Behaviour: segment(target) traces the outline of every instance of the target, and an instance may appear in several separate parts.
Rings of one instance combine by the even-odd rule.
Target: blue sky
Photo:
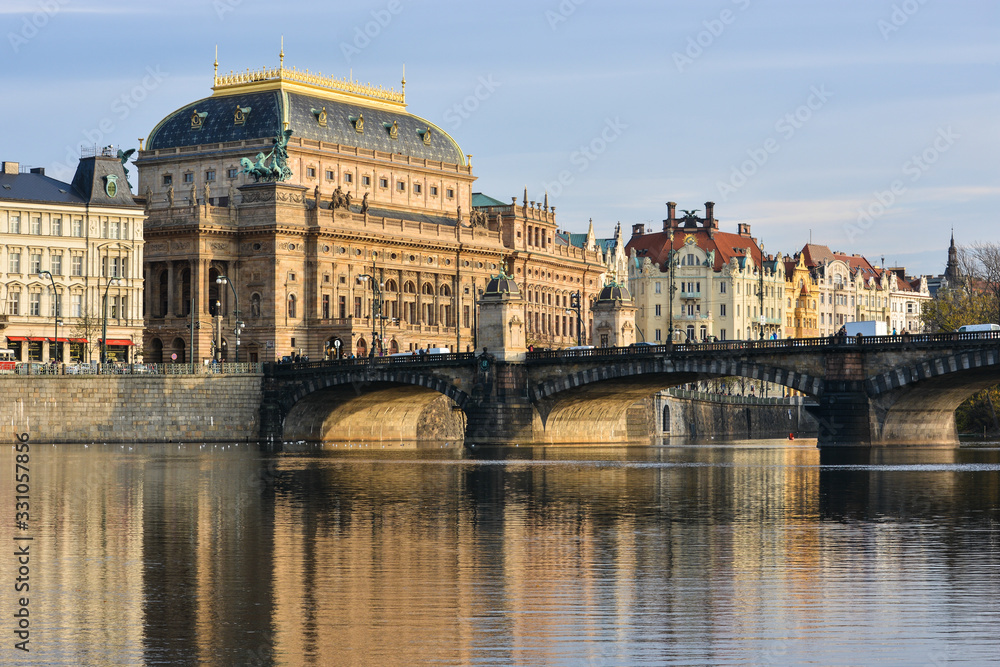
[[[610,235],[619,220],[628,235],[636,222],[659,230],[667,201],[704,212],[704,201],[713,201],[724,231],[748,221],[768,252],[794,252],[810,240],[917,273],[942,273],[952,225],[959,245],[998,240],[1000,125],[1000,3],[983,0],[844,0],[824,2],[745,0],[626,2],[552,0],[479,3],[454,1],[260,2],[256,0],[172,0],[168,3],[97,0],[4,0],[0,7],[4,97],[0,118],[6,130],[2,158],[47,168],[50,174],[68,179],[81,143],[134,147],[164,115],[210,93],[215,46],[222,72],[276,65],[282,35],[287,65],[397,88],[405,62],[408,110],[444,127],[473,158],[478,190],[505,201],[528,188],[529,199],[541,199],[547,189],[561,228],[582,233],[592,217],[598,235]]]

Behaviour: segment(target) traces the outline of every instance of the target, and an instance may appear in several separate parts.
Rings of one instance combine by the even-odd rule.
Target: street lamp
[[[236,346],[236,351],[235,362],[239,364],[239,356],[240,334],[244,327],[244,323],[239,319],[240,315],[238,304],[238,295],[232,282],[225,276],[219,275],[215,282],[220,285],[224,284],[228,284],[232,292],[234,299],[234,313],[236,320],[234,331]]]
[[[50,271],[41,271],[37,274],[39,278],[47,278],[50,282],[52,288],[54,303],[54,335],[53,344],[56,351],[55,361],[59,361],[59,352],[60,348],[58,338],[59,312],[59,296],[56,290],[54,279]]]
[[[106,333],[107,329],[107,314],[108,310],[107,305],[109,288],[113,285],[118,286],[124,282],[116,276],[113,276],[108,278],[104,294],[103,305],[103,317],[101,347],[101,363],[106,365],[107,361],[106,355],[107,341]]]
[[[570,308],[565,309],[567,313],[572,312],[576,312],[577,330],[577,347],[582,346],[581,338],[582,332],[581,300],[579,291],[570,294]]]
[[[764,247],[762,242],[759,247],[760,249],[760,264],[758,269],[759,275],[758,295],[760,312],[759,313],[759,339],[763,340],[765,336],[764,333],[765,322],[764,309]]]
[[[674,235],[673,224],[671,221],[671,226],[668,232],[668,246],[669,250],[668,255],[668,279],[669,283],[668,296],[668,343],[674,344],[674,334],[673,307],[676,288],[674,278],[674,270],[676,253],[673,247],[674,241]]]
[[[382,292],[383,285],[375,275],[375,265],[373,261],[372,274],[362,274],[358,276],[361,280],[366,281],[371,280],[371,285],[373,294],[372,307],[372,345],[369,357],[375,357],[376,346],[382,351],[382,340],[384,336],[384,318],[382,314],[383,301]],[[381,335],[378,333],[381,327]]]

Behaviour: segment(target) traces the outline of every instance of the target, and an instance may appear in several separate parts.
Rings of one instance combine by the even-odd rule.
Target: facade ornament
[[[361,206],[361,215],[367,215],[369,208],[368,200],[369,194],[368,192],[365,192],[362,199]]]
[[[173,185],[169,186],[167,191],[168,205],[169,208],[173,208],[174,206],[175,195]]]
[[[352,196],[350,192],[347,192],[344,196],[344,205],[347,210],[350,211],[350,209],[352,201]]]
[[[190,190],[190,205],[193,206],[197,205],[197,194],[196,187],[193,183]]]
[[[151,187],[148,185],[144,194],[145,200],[145,208],[148,212],[152,206],[152,202],[153,198]]]
[[[209,205],[211,192],[210,186],[207,182],[204,187],[204,203],[206,206]]]
[[[332,196],[331,205],[333,209],[342,208],[344,207],[344,194],[342,188],[338,185],[335,189]]]

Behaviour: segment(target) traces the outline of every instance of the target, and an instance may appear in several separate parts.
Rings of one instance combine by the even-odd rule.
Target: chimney
[[[738,223],[738,232],[739,236],[744,237],[750,237],[750,225],[747,223]]]
[[[632,229],[632,237],[644,235],[643,234],[645,230],[645,227],[644,223],[640,223],[636,224],[633,224]]]
[[[673,226],[672,222],[673,223],[676,219],[676,208],[677,204],[674,202],[667,202],[668,221],[672,224],[669,226]]]
[[[713,230],[716,226],[714,216],[714,202],[705,202],[705,227]]]
[[[3,174],[8,175],[17,175],[19,172],[19,163],[17,162],[3,161]]]

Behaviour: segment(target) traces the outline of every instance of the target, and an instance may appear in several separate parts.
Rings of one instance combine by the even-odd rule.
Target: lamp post
[[[668,258],[668,280],[669,284],[668,291],[668,343],[673,345],[674,339],[673,307],[676,288],[674,278],[675,252],[673,247],[674,237],[673,223],[671,221],[671,226],[668,232],[669,247]]]
[[[234,301],[234,313],[236,320],[234,330],[236,349],[235,362],[239,363],[240,334],[244,327],[244,323],[240,319],[240,314],[238,300],[238,295],[232,282],[225,276],[219,275],[216,280],[217,285],[228,284],[233,295]]]
[[[54,326],[54,336],[53,343],[55,347],[56,353],[54,361],[59,361],[59,355],[58,327],[59,323],[59,296],[56,290],[54,279],[50,271],[41,271],[37,274],[39,278],[47,278],[50,282],[53,294]]]
[[[581,298],[579,291],[570,294],[570,308],[566,309],[566,312],[575,312],[577,325],[577,347],[582,346],[581,338],[582,334]]]
[[[372,305],[372,344],[369,357],[375,358],[376,346],[381,350],[382,348],[382,338],[379,334],[380,325],[384,337],[384,319],[382,315],[382,285],[379,279],[376,275],[376,268],[373,261],[372,274],[362,274],[358,277],[366,282],[370,279],[373,294]]]
[[[758,296],[760,312],[759,313],[759,339],[764,340],[765,317],[764,312],[764,247],[762,242],[759,247],[760,249],[760,264],[758,269],[759,277]]]
[[[107,343],[107,339],[106,335],[107,329],[107,305],[109,288],[113,285],[117,286],[123,283],[117,276],[108,277],[103,300],[103,319],[102,328],[101,351],[101,361],[102,365],[107,363],[107,357],[106,353]]]

